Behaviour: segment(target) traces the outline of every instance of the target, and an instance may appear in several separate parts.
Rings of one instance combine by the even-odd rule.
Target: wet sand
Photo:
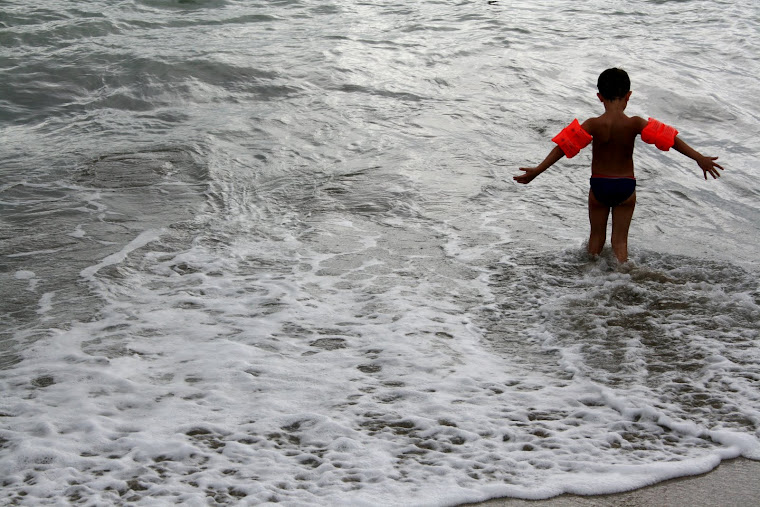
[[[496,499],[474,504],[463,504],[463,506],[509,507],[591,507],[612,506],[635,507],[679,507],[683,506],[696,507],[751,507],[760,505],[760,462],[740,458],[722,462],[717,468],[706,474],[669,480],[647,487],[624,493],[593,496],[563,495],[551,499],[534,501],[509,498]]]

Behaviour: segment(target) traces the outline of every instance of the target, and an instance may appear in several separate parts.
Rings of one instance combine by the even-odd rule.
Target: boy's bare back
[[[622,177],[634,178],[633,150],[636,138],[640,134],[647,122],[638,116],[630,117],[621,112],[607,111],[599,117],[586,120],[581,126],[593,137],[591,171],[594,176]]]

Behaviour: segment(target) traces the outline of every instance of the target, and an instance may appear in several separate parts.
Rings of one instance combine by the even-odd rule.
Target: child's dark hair
[[[622,98],[630,91],[630,80],[628,75],[624,70],[617,68],[611,68],[602,72],[598,78],[597,85],[599,92],[606,100],[614,100]]]

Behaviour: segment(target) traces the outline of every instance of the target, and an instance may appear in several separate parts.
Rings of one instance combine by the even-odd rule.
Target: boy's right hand
[[[703,171],[705,180],[707,180],[708,173],[715,179],[720,177],[720,173],[716,169],[716,167],[721,170],[724,170],[722,166],[714,161],[718,159],[718,157],[709,157],[703,156],[697,159],[697,163]]]

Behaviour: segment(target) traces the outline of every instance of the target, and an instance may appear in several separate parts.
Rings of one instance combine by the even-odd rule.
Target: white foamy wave
[[[7,373],[3,411],[10,422],[2,438],[20,451],[2,462],[9,488],[35,498],[87,498],[98,502],[161,500],[194,504],[205,500],[337,504],[449,503],[497,495],[543,499],[563,492],[596,493],[628,489],[683,474],[705,472],[727,457],[758,457],[758,440],[747,433],[756,418],[757,392],[730,371],[752,371],[753,355],[733,356],[724,340],[753,345],[757,332],[750,280],[741,270],[710,265],[688,270],[681,260],[653,255],[644,267],[621,273],[591,264],[575,253],[516,264],[494,263],[491,253],[445,225],[393,227],[358,218],[310,223],[319,233],[304,233],[296,255],[288,242],[236,237],[232,244],[173,252],[160,250],[161,238],[151,236],[152,250],[142,254],[130,246],[119,257],[118,277],[91,273],[110,286],[104,296],[110,301],[97,321],[76,324],[34,344],[23,364]],[[693,301],[714,300],[714,292],[733,295],[710,315],[710,306]],[[443,233],[452,239],[445,256],[438,247]],[[699,325],[694,312],[714,326]]]

